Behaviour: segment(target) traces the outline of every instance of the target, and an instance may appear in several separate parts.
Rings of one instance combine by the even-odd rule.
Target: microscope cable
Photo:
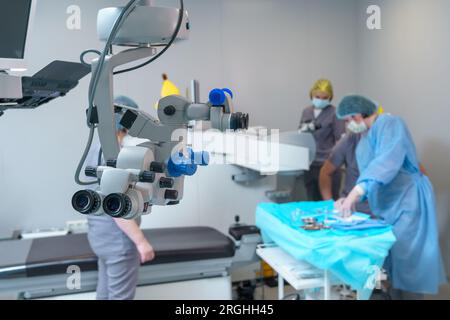
[[[87,114],[87,124],[90,129],[89,137],[81,159],[78,165],[75,175],[75,180],[77,184],[84,186],[93,185],[98,183],[97,181],[89,182],[80,181],[80,175],[93,141],[96,125],[90,122],[92,111],[94,107],[94,99],[100,77],[100,72],[103,68],[106,56],[112,50],[112,43],[121,27],[128,16],[135,8],[137,5],[138,0],[131,0],[124,8],[113,26],[111,33],[106,43],[105,48],[102,53],[96,50],[87,50],[82,53],[79,60],[86,65],[90,65],[84,61],[84,56],[88,53],[95,53],[100,55],[98,66],[93,73],[89,88],[89,106]],[[114,75],[121,74],[139,69],[152,63],[162,56],[174,43],[181,29],[184,13],[184,0],[180,0],[180,13],[176,28],[169,43],[157,55],[146,62],[137,66],[130,68],[114,72]]]
[[[93,72],[91,81],[89,87],[89,106],[87,114],[87,124],[90,129],[89,137],[84,151],[76,170],[75,177],[75,182],[82,186],[97,184],[97,182],[85,182],[80,180],[80,175],[93,141],[95,130],[98,127],[90,121],[91,119],[92,111],[94,107],[94,99],[100,77],[100,73],[103,68],[106,57],[111,48],[112,43],[121,27],[128,16],[135,8],[138,4],[138,0],[130,0],[121,12],[118,18],[115,22],[110,35],[107,41],[104,49],[100,56],[97,68]],[[87,52],[81,54],[81,58],[83,58],[82,63],[84,60],[84,56]]]
[[[114,72],[114,75],[117,75],[136,70],[148,65],[152,63],[158,59],[172,46],[178,35],[181,28],[184,16],[184,0],[180,0],[180,10],[179,17],[176,28],[168,44],[155,56],[149,60],[139,65],[126,69]]]

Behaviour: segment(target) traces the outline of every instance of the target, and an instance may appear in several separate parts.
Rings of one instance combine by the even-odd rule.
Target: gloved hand
[[[299,131],[299,133],[305,133],[309,132],[310,128],[309,130],[309,124],[305,123],[303,123],[300,128]]]
[[[319,129],[314,122],[307,122],[309,123],[304,123],[300,126],[299,133],[310,133],[314,132]]]
[[[362,194],[361,193],[361,189],[357,187],[355,187],[346,198],[340,199],[337,201],[335,205],[336,209],[340,212],[342,217],[345,218],[349,218],[355,211],[356,204],[360,199]]]
[[[343,204],[344,203],[346,198],[341,198],[335,202],[334,207],[334,208],[340,212],[341,209]]]
[[[351,206],[350,209],[348,207],[347,198],[342,198],[335,202],[335,208],[339,213],[342,218],[347,218],[351,216],[352,213]]]

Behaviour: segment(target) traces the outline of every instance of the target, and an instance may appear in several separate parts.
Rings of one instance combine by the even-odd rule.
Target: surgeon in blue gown
[[[389,275],[393,297],[397,299],[422,299],[424,294],[437,294],[440,286],[446,282],[439,244],[434,191],[430,180],[420,171],[416,148],[406,124],[401,118],[390,115],[378,115],[376,104],[366,97],[352,95],[345,97],[338,107],[337,117],[346,120],[347,128],[353,132],[363,134],[356,153],[360,176],[355,187],[346,198],[338,201],[336,207],[345,215],[351,215],[357,202],[368,199],[374,215],[392,225],[397,241],[394,245],[386,262],[386,268]]]

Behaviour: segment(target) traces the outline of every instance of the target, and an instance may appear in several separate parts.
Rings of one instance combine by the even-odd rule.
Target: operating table
[[[258,229],[253,226],[239,226],[230,228],[230,238],[215,229],[204,227],[177,228],[145,230],[145,234],[155,249],[156,259],[140,267],[136,299],[190,299],[232,299],[230,269],[259,261],[254,250],[261,241]],[[86,234],[70,234],[65,236],[42,238],[30,240],[10,240],[0,241],[0,299],[94,299],[97,280],[97,259],[90,247]],[[73,274],[73,270],[79,270],[80,285],[75,289],[68,285]]]

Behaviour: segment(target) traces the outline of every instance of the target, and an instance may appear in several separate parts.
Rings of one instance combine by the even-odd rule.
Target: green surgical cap
[[[357,95],[350,95],[343,98],[339,105],[337,109],[337,116],[340,120],[353,115],[360,114],[370,116],[377,112],[378,108],[376,104],[371,100],[365,97]]]

